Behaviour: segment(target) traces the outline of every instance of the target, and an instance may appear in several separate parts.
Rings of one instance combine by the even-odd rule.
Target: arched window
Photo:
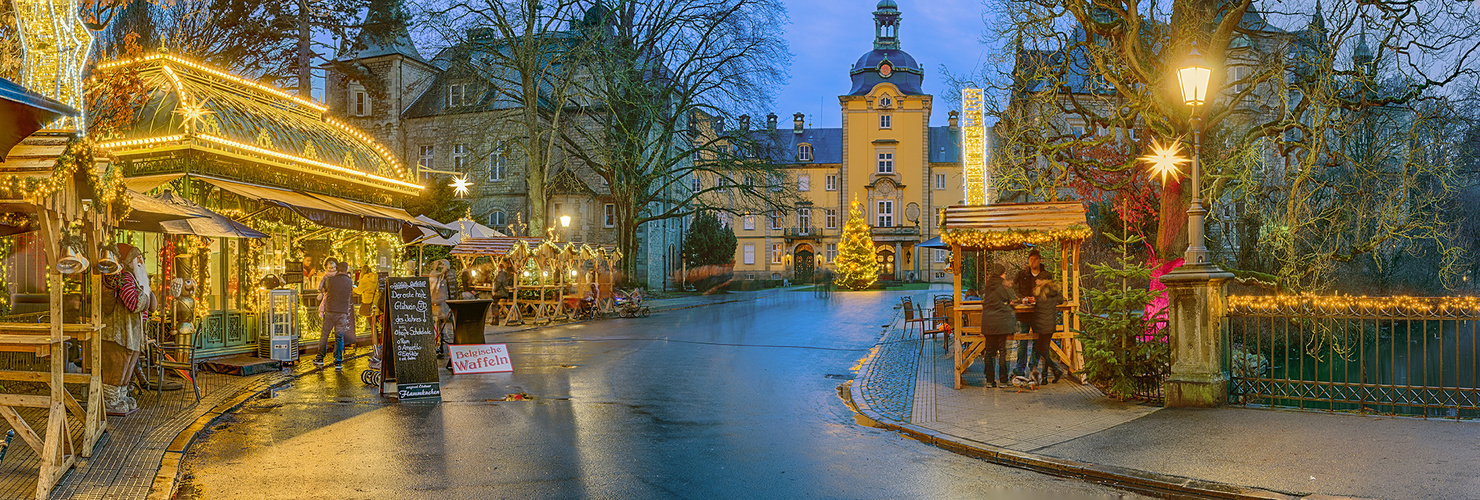
[[[797,161],[813,161],[813,145],[806,143],[802,143],[797,146]]]
[[[505,212],[501,210],[495,209],[488,214],[487,221],[489,226],[496,229],[504,227],[506,225],[505,218]]]

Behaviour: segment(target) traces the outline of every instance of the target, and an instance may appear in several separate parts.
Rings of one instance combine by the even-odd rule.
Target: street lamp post
[[[1163,386],[1166,407],[1202,407],[1226,404],[1228,397],[1228,377],[1222,366],[1223,346],[1220,333],[1226,310],[1226,283],[1234,276],[1208,261],[1204,230],[1205,211],[1201,198],[1200,137],[1203,125],[1197,109],[1207,102],[1211,71],[1194,45],[1186,64],[1176,71],[1183,102],[1192,107],[1191,125],[1194,135],[1192,162],[1192,196],[1188,212],[1188,245],[1183,266],[1158,278],[1167,288],[1169,329],[1173,339],[1170,372]]]
[[[1192,182],[1192,196],[1188,212],[1188,231],[1189,245],[1184,256],[1185,264],[1192,265],[1202,265],[1208,262],[1205,244],[1205,215],[1207,211],[1202,205],[1200,189],[1201,168],[1200,163],[1200,141],[1202,130],[1202,121],[1198,108],[1206,103],[1207,94],[1211,71],[1194,44],[1186,64],[1177,71],[1183,102],[1192,107],[1191,125],[1193,129]]]

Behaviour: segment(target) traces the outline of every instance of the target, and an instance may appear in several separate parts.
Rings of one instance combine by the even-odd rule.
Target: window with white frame
[[[838,190],[838,176],[834,174],[830,174],[825,177],[825,190],[830,191],[834,191]]]
[[[797,179],[798,187],[798,191],[810,191],[810,174],[800,174]]]
[[[755,264],[755,245],[748,243],[743,245],[743,264]]]
[[[1232,81],[1232,90],[1235,95],[1244,91],[1247,87],[1247,83],[1234,83],[1236,82],[1240,82],[1247,78],[1250,72],[1250,68],[1247,66],[1234,66],[1231,72],[1230,77]]]
[[[877,172],[883,174],[894,173],[894,152],[879,152],[877,155]]]
[[[778,230],[782,229],[782,214],[779,212],[772,212],[768,217],[770,224],[770,229],[774,230]]]
[[[612,228],[616,226],[616,216],[615,205],[609,203],[603,205],[603,224],[605,228]]]
[[[802,143],[797,146],[797,161],[813,161],[813,145],[806,143]]]
[[[879,129],[892,129],[892,115],[888,114],[879,114]]]
[[[837,244],[833,243],[826,244],[825,256],[826,262],[830,263],[834,262],[837,256]]]
[[[722,227],[731,227],[731,214],[727,212],[720,212],[716,215]]]
[[[942,190],[946,189],[946,174],[941,174],[939,173],[934,175],[934,189],[938,190]]]
[[[357,83],[350,85],[350,97],[349,108],[353,116],[369,116],[371,113],[371,103],[369,95],[363,87]]]
[[[504,227],[506,224],[505,220],[506,216],[504,211],[495,209],[488,214],[487,221],[490,227],[497,229]]]
[[[802,207],[798,209],[798,227],[803,230],[805,230],[811,225],[811,208]]]
[[[934,261],[937,263],[942,263],[946,262],[950,255],[950,251],[942,249],[934,249]]]
[[[459,107],[467,104],[467,84],[463,83],[454,83],[448,84],[447,93],[447,107]]]
[[[433,169],[434,150],[434,146],[430,145],[423,145],[419,147],[418,162],[418,166],[423,169]]]
[[[1072,126],[1071,129],[1072,136],[1076,138],[1080,138],[1085,136],[1085,131],[1084,127],[1078,126]]]
[[[743,230],[755,230],[755,215],[746,215],[742,217],[742,226]]]
[[[893,227],[894,204],[894,200],[882,200],[877,202],[876,209],[876,213],[877,227]]]
[[[697,172],[691,177],[691,189],[693,192],[697,192],[701,190],[702,186],[701,178]]]
[[[455,144],[453,148],[452,163],[453,170],[457,172],[465,172],[467,164],[468,148],[468,144]]]
[[[838,209],[825,209],[825,227],[828,229],[837,229],[838,225]]]
[[[771,246],[771,263],[776,264],[780,264],[782,260],[783,251],[782,244],[778,243],[773,243]]]
[[[490,153],[488,160],[488,181],[500,181],[505,178],[506,172],[507,158],[503,144],[499,143]]]
[[[753,178],[749,175],[745,175],[743,178],[743,184],[746,186],[753,186],[754,182]]]

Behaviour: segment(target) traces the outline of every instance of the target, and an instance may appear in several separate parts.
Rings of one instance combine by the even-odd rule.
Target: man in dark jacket
[[[343,355],[347,336],[349,344],[353,345],[356,341],[351,314],[354,281],[348,274],[349,267],[346,262],[337,262],[337,272],[324,278],[321,286],[324,291],[322,298],[324,305],[323,327],[319,344],[319,352],[314,362],[318,366],[322,366],[330,333],[336,334],[335,369],[342,369]]]
[[[1013,288],[1018,297],[1034,297],[1034,290],[1037,280],[1049,278],[1049,274],[1043,267],[1040,251],[1035,248],[1028,253],[1028,266],[1017,273],[1014,279]],[[1025,375],[1028,362],[1030,358],[1029,348],[1033,341],[1021,340],[1018,342],[1015,368],[1013,372],[1014,375]],[[1022,333],[1030,333],[1029,325],[1035,324],[1036,315],[1033,311],[1018,314],[1018,322],[1022,327]]]

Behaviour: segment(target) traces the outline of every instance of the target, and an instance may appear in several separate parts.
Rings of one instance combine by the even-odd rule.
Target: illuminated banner
[[[963,90],[963,112],[961,128],[963,134],[962,145],[963,182],[966,205],[986,205],[990,199],[988,191],[990,183],[987,177],[986,164],[984,110],[982,89],[970,88]]]

